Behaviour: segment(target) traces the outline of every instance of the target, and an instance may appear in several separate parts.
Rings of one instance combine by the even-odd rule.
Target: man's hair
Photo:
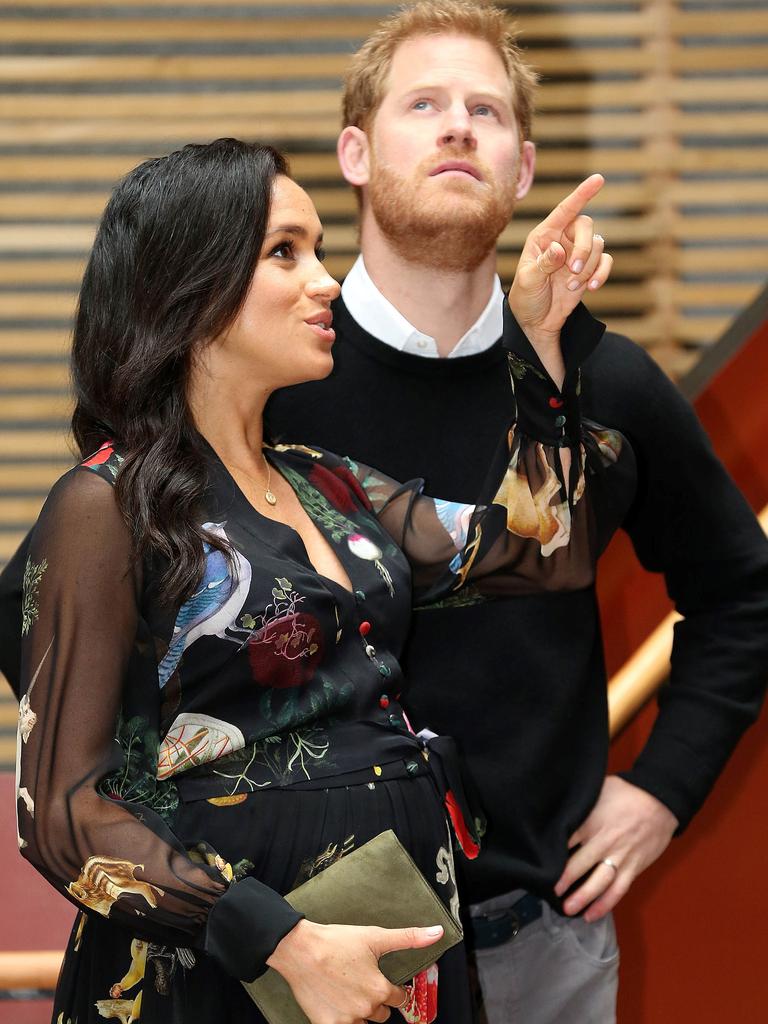
[[[496,50],[502,61],[513,89],[515,113],[523,139],[530,138],[533,107],[533,96],[537,80],[535,72],[524,62],[513,25],[506,12],[483,0],[417,0],[406,5],[382,22],[378,29],[372,33],[354,57],[345,77],[342,111],[343,127],[356,126],[368,131],[384,97],[388,75],[395,50],[404,40],[426,35],[460,34],[484,40]]]

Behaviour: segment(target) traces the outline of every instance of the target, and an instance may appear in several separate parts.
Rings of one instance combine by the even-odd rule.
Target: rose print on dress
[[[278,577],[272,590],[272,600],[258,617],[248,613],[241,617],[239,628],[234,626],[231,632],[245,633],[244,644],[247,650],[252,677],[257,684],[272,689],[290,689],[311,681],[324,655],[325,642],[320,624],[316,617],[300,608],[306,599],[295,589],[290,579]]]

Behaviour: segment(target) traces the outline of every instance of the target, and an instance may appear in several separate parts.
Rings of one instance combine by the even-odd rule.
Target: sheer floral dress
[[[398,659],[409,625],[413,587],[434,597],[469,585],[489,594],[583,587],[591,583],[598,540],[593,495],[621,492],[631,478],[631,448],[617,435],[578,423],[575,366],[561,395],[528,352],[512,359],[519,415],[490,470],[484,504],[469,506],[424,497],[420,480],[401,485],[366,467],[309,446],[267,448],[272,471],[283,475],[349,575],[351,590],[317,573],[297,532],[255,511],[211,448],[207,457],[209,487],[199,514],[208,529],[231,545],[231,564],[217,549],[206,550],[205,571],[195,594],[179,608],[162,605],[154,569],[137,563],[111,487],[121,467],[120,443],[108,443],[55,484],[34,530],[24,580],[18,795],[19,842],[24,855],[79,908],[55,998],[55,1024],[85,1024],[106,1019],[153,1024],[263,1021],[237,979],[252,979],[298,917],[281,895],[388,827],[393,828],[447,905],[457,912],[451,837],[445,810],[446,772],[436,773],[399,702],[403,682]],[[439,964],[439,998],[435,1004],[435,974],[419,979],[407,1020],[463,1024],[470,1018],[462,949],[458,946]],[[559,440],[544,444],[523,431],[526,388],[533,407],[554,396],[568,411]],[[460,820],[453,792],[448,796],[460,841],[475,853],[474,823]],[[558,453],[571,447],[575,467],[566,499]]]

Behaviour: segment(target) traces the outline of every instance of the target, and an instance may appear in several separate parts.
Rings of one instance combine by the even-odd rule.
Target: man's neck
[[[451,272],[410,262],[394,251],[374,226],[364,223],[361,232],[361,250],[367,272],[380,292],[406,319],[413,327],[434,339],[440,356],[447,357],[461,339],[479,318],[489,301],[493,288],[496,271],[496,257],[494,251],[474,270],[463,272]]]

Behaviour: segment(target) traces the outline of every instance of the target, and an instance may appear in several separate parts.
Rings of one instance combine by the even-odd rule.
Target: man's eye
[[[416,101],[413,105],[413,110],[422,110],[426,109],[432,105],[430,100],[423,99]]]
[[[495,116],[495,111],[489,106],[484,104],[480,104],[473,109],[472,114],[478,114],[485,117],[488,116]]]

